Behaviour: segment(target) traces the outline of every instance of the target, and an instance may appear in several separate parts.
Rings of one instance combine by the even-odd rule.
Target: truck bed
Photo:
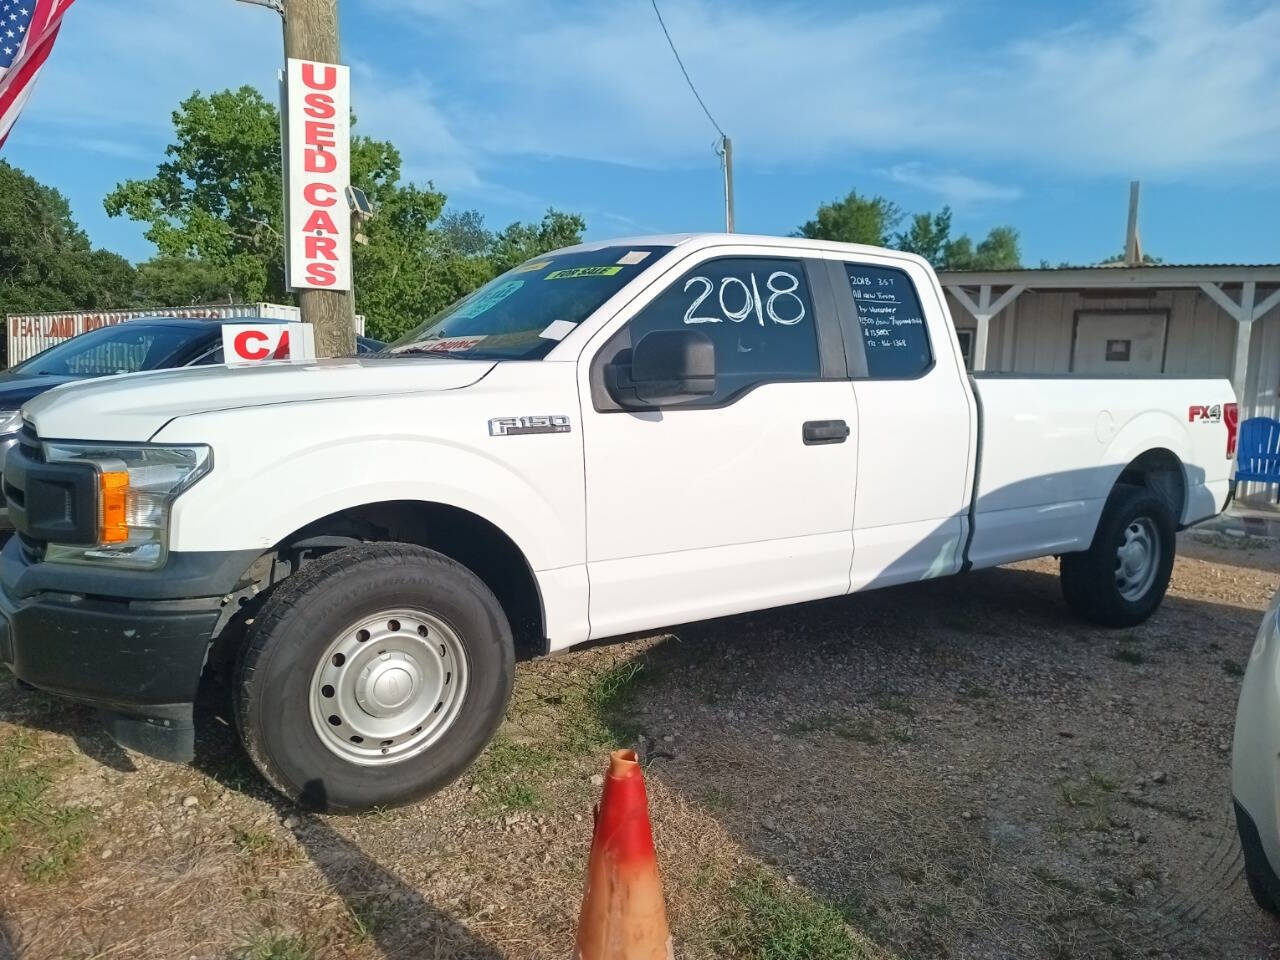
[[[1222,411],[1235,400],[1228,381],[1208,379],[977,375],[970,378],[979,410],[979,456],[971,514],[972,534],[967,556],[972,567],[986,567],[1025,558],[1087,549],[1108,494],[1129,463],[1154,449],[1167,451],[1181,467],[1181,501],[1175,511],[1183,527],[1220,513],[1228,499],[1232,461],[1227,455],[1227,433]],[[1176,499],[1177,481],[1170,467],[1170,496]]]

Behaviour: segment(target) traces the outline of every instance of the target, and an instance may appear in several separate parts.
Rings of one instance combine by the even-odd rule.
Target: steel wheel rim
[[[320,741],[329,751],[347,761],[363,765],[382,765],[400,762],[424,752],[446,733],[457,717],[467,693],[468,671],[465,649],[457,632],[441,618],[421,610],[392,609],[361,618],[333,638],[313,671],[309,694],[311,722]]]
[[[1117,550],[1115,574],[1117,588],[1122,598],[1131,602],[1139,600],[1148,593],[1155,581],[1160,559],[1160,533],[1154,522],[1148,517],[1140,517],[1135,519],[1125,528],[1122,541]]]

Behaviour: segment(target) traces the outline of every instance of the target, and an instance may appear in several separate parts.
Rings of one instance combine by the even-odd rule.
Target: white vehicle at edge
[[[411,800],[449,783],[475,758],[503,716],[519,641],[543,652],[618,634],[908,582],[1044,555],[1062,555],[1064,596],[1078,613],[1101,624],[1134,625],[1156,610],[1170,578],[1176,530],[1221,512],[1229,498],[1236,409],[1226,380],[967,377],[938,280],[922,258],[886,250],[796,239],[697,234],[585,244],[526,262],[428,321],[383,356],[253,368],[160,372],[60,388],[28,404],[23,438],[4,466],[5,489],[18,533],[0,559],[0,658],[32,685],[99,706],[119,742],[172,760],[191,757],[194,691],[206,669],[231,671],[239,731],[254,762],[280,791],[312,806],[345,811]]]

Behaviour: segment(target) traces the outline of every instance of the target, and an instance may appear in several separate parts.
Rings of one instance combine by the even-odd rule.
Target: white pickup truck
[[[430,319],[383,354],[311,363],[151,372],[61,387],[27,403],[20,442],[3,465],[4,491],[17,533],[0,556],[0,659],[29,684],[96,706],[121,744],[173,760],[193,756],[193,704],[203,673],[230,663],[239,731],[253,761],[280,792],[314,807],[345,811],[412,800],[453,780],[476,758],[504,715],[520,641],[546,653],[588,640],[937,577],[1034,557],[1060,554],[1065,601],[1081,616],[1103,625],[1135,625],[1156,610],[1169,583],[1177,530],[1221,512],[1229,500],[1236,414],[1229,383],[1219,380],[968,377],[937,278],[923,259],[887,250],[795,239],[697,234],[578,245],[523,264]]]

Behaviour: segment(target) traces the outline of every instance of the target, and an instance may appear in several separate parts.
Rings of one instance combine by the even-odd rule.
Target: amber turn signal
[[[104,543],[120,543],[128,540],[128,529],[126,513],[126,501],[130,475],[125,471],[105,472],[100,474],[100,519],[99,542]]]

